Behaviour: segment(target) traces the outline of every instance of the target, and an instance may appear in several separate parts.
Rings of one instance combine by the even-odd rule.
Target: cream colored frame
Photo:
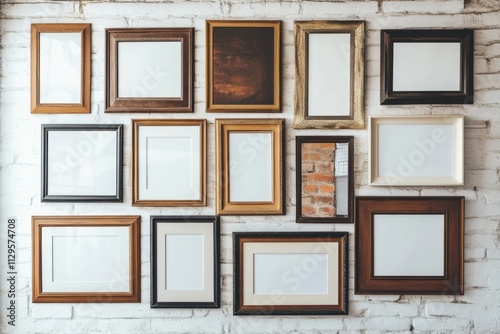
[[[365,129],[364,98],[364,52],[365,30],[365,21],[297,21],[295,24],[295,40],[296,46],[295,51],[296,63],[295,70],[296,74],[295,87],[295,99],[294,128],[319,128],[342,129]],[[351,37],[350,60],[351,58],[351,79],[350,116],[308,116],[308,48],[308,35],[311,33],[350,33]]]
[[[91,113],[91,24],[64,24],[59,23],[55,24],[31,24],[31,113],[36,114],[62,114]],[[40,103],[40,33],[81,33],[82,66],[81,71],[82,74],[81,99],[80,103],[56,103],[44,104]]]
[[[162,207],[185,206],[206,206],[206,133],[207,121],[203,119],[133,119],[132,122],[132,206]],[[139,159],[142,159],[139,155],[139,128],[142,126],[200,126],[200,160],[201,164],[200,169],[200,198],[196,200],[141,200],[139,196]]]
[[[369,124],[369,168],[368,172],[369,178],[369,184],[375,186],[458,186],[464,184],[464,116],[458,115],[449,115],[447,116],[376,116],[370,117]],[[399,124],[404,125],[453,125],[453,160],[452,164],[453,170],[453,174],[448,177],[411,177],[397,176],[393,177],[389,176],[381,177],[378,170],[379,162],[379,150],[378,141],[379,135],[378,126],[382,124],[387,125],[395,125]]]
[[[281,215],[285,213],[284,198],[284,148],[283,139],[285,119],[215,119],[216,133],[216,214],[221,215]],[[229,136],[230,132],[271,132],[272,136],[271,151],[273,155],[272,163],[273,167],[273,174],[272,200],[269,202],[231,202],[229,199],[229,190],[230,186],[229,177],[230,168],[229,159]]]
[[[32,285],[32,299],[34,303],[91,303],[140,302],[141,293],[140,284],[141,279],[140,270],[141,266],[140,255],[140,216],[33,216],[32,219]],[[128,227],[129,231],[129,265],[130,269],[129,282],[129,292],[44,292],[42,288],[42,273],[44,269],[42,265],[42,253],[43,249],[42,240],[43,227]]]

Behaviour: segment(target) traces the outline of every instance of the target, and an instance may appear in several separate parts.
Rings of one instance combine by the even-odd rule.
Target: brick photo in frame
[[[296,223],[353,223],[354,187],[354,136],[296,136]]]

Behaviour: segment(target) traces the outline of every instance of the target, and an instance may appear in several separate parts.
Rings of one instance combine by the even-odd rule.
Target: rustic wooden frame
[[[365,125],[364,100],[364,54],[365,32],[365,21],[297,21],[295,24],[295,40],[296,44],[295,53],[295,74],[296,72],[295,95],[294,128],[321,128],[344,129],[363,129]],[[350,61],[351,65],[350,74],[350,116],[308,116],[308,90],[309,80],[308,76],[309,60],[308,54],[309,50],[309,35],[319,33],[349,33],[351,37],[350,50]]]
[[[207,121],[204,119],[132,119],[132,206],[150,206],[154,207],[177,206],[206,206],[206,162],[207,150],[206,135]],[[148,127],[161,126],[198,126],[200,139],[200,176],[200,196],[197,200],[183,199],[172,200],[170,199],[160,199],[156,200],[146,199],[141,199],[139,193],[139,162],[141,158],[139,150],[139,131],[142,126]]]
[[[206,112],[280,112],[281,104],[281,21],[252,21],[220,20],[206,20],[206,27]],[[249,101],[242,100],[237,103],[217,103],[214,99],[214,94],[216,89],[214,77],[217,73],[215,61],[216,59],[215,54],[221,51],[217,49],[215,43],[217,29],[239,29],[241,28],[250,29],[269,28],[273,29],[273,50],[263,50],[273,53],[267,57],[273,59],[272,69],[273,103],[262,103],[254,102],[248,97]],[[224,65],[225,70],[239,72],[239,68],[232,68]],[[249,80],[249,78],[242,78],[242,80]]]
[[[32,253],[33,259],[32,266],[33,274],[32,301],[35,303],[117,303],[140,302],[141,293],[140,284],[141,279],[140,240],[140,216],[32,216]],[[41,261],[42,257],[43,246],[41,240],[44,227],[127,227],[129,231],[129,263],[130,269],[129,284],[130,290],[126,292],[44,292],[42,288],[42,273],[44,269]]]
[[[233,238],[233,315],[348,315],[348,310],[348,236],[348,232],[235,232]],[[244,278],[251,274],[244,272],[244,262],[245,244],[254,243],[261,243],[281,245],[289,243],[290,250],[293,254],[293,243],[317,243],[315,254],[319,254],[321,247],[326,245],[331,242],[338,243],[338,277],[327,277],[331,289],[332,280],[338,280],[338,302],[330,304],[321,304],[321,302],[308,304],[308,302],[286,305],[279,303],[279,293],[273,294],[269,296],[268,302],[258,305],[254,303],[247,304],[244,298],[244,294],[245,284],[248,284]],[[311,300],[311,296],[317,295],[303,295]]]
[[[70,114],[91,113],[91,24],[82,23],[68,24],[63,23],[47,24],[38,23],[31,25],[31,113],[36,114]],[[81,33],[81,77],[82,81],[81,86],[81,99],[80,103],[40,103],[40,33]]]
[[[193,84],[194,72],[194,28],[119,28],[114,29],[106,29],[106,87],[105,112],[137,112],[144,113],[159,112],[184,113],[193,112],[194,108],[194,88]],[[118,92],[118,79],[119,75],[118,66],[118,44],[121,42],[178,42],[181,41],[181,83],[182,89],[181,94],[181,98],[173,97],[119,97]]]
[[[464,291],[464,197],[356,197],[355,249],[355,294],[418,294],[462,295]],[[443,214],[445,218],[445,248],[444,252],[445,260],[444,276],[374,276],[373,270],[374,266],[373,251],[374,244],[373,233],[373,220],[375,214]]]
[[[284,142],[285,119],[215,119],[216,135],[216,214],[221,215],[281,215],[285,213],[285,207],[284,203],[285,193]],[[229,199],[230,179],[229,136],[230,132],[241,133],[260,133],[267,132],[272,134],[271,150],[272,154],[272,177],[273,181],[272,190],[272,200],[269,202],[234,202]]]

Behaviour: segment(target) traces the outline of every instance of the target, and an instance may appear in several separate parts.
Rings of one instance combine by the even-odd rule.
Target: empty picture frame
[[[31,113],[37,114],[58,113],[91,113],[91,24],[68,24],[59,23],[55,24],[31,24]]]
[[[140,216],[33,216],[32,221],[32,240],[33,272],[32,299],[34,303],[93,303],[140,302],[141,291],[140,286]]]
[[[370,118],[369,133],[369,184],[377,186],[441,186],[464,185],[464,116],[378,116]]]
[[[473,73],[474,43],[473,30],[465,29],[461,30],[381,30],[381,104],[473,104]]]
[[[296,75],[295,94],[294,128],[329,128],[338,129],[342,128],[357,129],[363,129],[365,125],[364,114],[364,55],[365,21],[296,21],[295,25],[296,59],[295,71]]]
[[[233,300],[233,315],[348,315],[348,232],[238,232],[233,234]]]
[[[284,178],[284,119],[216,119],[215,123],[216,129],[216,211],[217,215],[280,215],[285,213],[284,198],[285,183]]]
[[[151,216],[151,308],[220,308],[220,282],[219,217],[215,216]]]
[[[350,136],[296,136],[296,223],[352,223],[354,207],[354,137]]]
[[[194,28],[123,28],[121,29],[106,29],[106,112],[193,112],[193,100]]]
[[[123,202],[123,125],[119,124],[96,125],[82,124],[43,124],[42,129],[42,187],[41,202]]]
[[[355,248],[355,294],[425,294],[460,295],[464,293],[464,197],[356,197]]]
[[[133,119],[132,124],[133,151],[132,156],[132,206],[206,206],[206,120],[198,119]]]
[[[281,102],[281,71],[280,67],[281,51],[281,21],[254,21],[208,20],[206,24],[206,94],[207,112],[280,112]]]

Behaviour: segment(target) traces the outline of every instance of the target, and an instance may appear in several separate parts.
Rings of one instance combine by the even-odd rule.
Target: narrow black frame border
[[[430,30],[381,30],[381,38],[380,42],[381,48],[380,91],[380,104],[385,105],[424,104],[473,104],[473,91],[474,71],[473,67],[474,55],[474,30],[469,29],[457,30]],[[460,91],[402,91],[395,92],[393,89],[393,63],[394,59],[393,48],[395,42],[459,42],[461,46],[461,56]]]
[[[349,232],[233,232],[232,236],[233,246],[233,314],[238,316],[257,315],[337,315],[348,315],[349,277]],[[326,307],[322,309],[316,309],[307,305],[258,305],[259,309],[247,310],[243,309],[243,301],[240,296],[243,287],[239,283],[243,279],[240,260],[241,251],[240,246],[240,240],[243,238],[252,238],[283,239],[284,242],[291,238],[296,239],[309,239],[313,240],[318,239],[341,238],[342,242],[338,250],[344,253],[342,255],[343,266],[340,270],[340,276],[343,281],[343,289],[339,292],[339,296],[342,296],[342,302],[339,306],[340,310],[333,310]]]
[[[151,284],[150,291],[150,308],[220,308],[220,222],[220,216],[150,216],[151,254],[151,275],[150,280]],[[213,224],[214,242],[214,302],[183,302],[179,301],[165,302],[159,302],[157,299],[157,281],[156,277],[157,273],[157,244],[156,240],[157,232],[157,225],[161,223],[175,223],[179,224],[179,222],[190,223],[204,223]]]
[[[354,223],[354,140],[354,136],[296,136],[296,223]],[[338,217],[305,217],[301,215],[302,197],[302,178],[301,157],[302,149],[301,145],[304,143],[347,143],[349,147],[348,148],[348,211],[347,215]]]
[[[123,124],[42,124],[42,164],[41,173],[42,177],[41,192],[41,202],[123,202]],[[111,196],[91,195],[48,195],[48,152],[50,144],[48,136],[50,131],[110,131],[108,130],[116,131],[116,150],[117,154],[116,159],[117,168],[116,175],[116,194]]]

